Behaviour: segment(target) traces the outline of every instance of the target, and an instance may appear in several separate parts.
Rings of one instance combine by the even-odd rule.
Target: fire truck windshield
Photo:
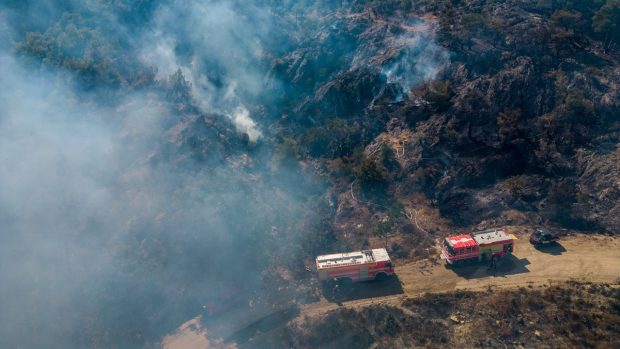
[[[447,240],[448,239],[444,240],[444,246],[446,250],[447,250],[450,255],[455,255],[455,252],[453,248],[452,248]]]

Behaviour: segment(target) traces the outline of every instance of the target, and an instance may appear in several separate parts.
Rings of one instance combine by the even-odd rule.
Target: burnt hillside
[[[359,12],[327,16],[327,26],[276,63],[274,71],[293,83],[299,93],[282,123],[299,154],[307,161],[316,163],[331,182],[338,205],[336,232],[345,235],[361,222],[365,224],[354,243],[355,248],[368,243],[364,230],[380,230],[380,221],[388,216],[392,233],[418,231],[418,244],[442,228],[445,218],[454,226],[517,224],[550,224],[572,229],[617,232],[618,164],[618,64],[617,31],[610,21],[619,13],[614,2],[540,2],[534,5],[527,2],[461,1],[431,2],[373,2],[359,7]],[[416,207],[427,211],[427,228],[412,226],[411,217]],[[351,245],[351,239],[341,236],[343,245]],[[405,241],[408,250],[412,243]]]
[[[0,348],[151,348],[186,320],[201,315],[218,325],[239,319],[225,319],[231,307],[272,312],[315,300],[318,286],[310,270],[316,254],[385,245],[397,262],[432,257],[436,240],[453,231],[508,224],[523,226],[537,225],[615,234],[620,226],[619,132],[620,6],[616,0],[560,1],[387,0],[349,1],[143,0],[27,1],[0,3],[0,109],[0,275],[0,299],[9,300],[0,315]]]

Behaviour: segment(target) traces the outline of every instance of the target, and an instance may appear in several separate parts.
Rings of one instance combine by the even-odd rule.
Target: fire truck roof
[[[512,240],[514,238],[507,234],[504,230],[498,229],[493,229],[491,230],[487,230],[479,232],[475,232],[472,234],[474,238],[479,245],[485,245],[492,244],[508,240]]]
[[[452,236],[445,239],[452,245],[452,248],[458,249],[477,246],[476,242],[470,234],[464,234],[462,235]]]
[[[317,268],[319,269],[339,266],[360,264],[383,261],[389,261],[390,259],[386,249],[382,248],[378,249],[366,250],[356,252],[340,253],[317,256],[316,260]]]

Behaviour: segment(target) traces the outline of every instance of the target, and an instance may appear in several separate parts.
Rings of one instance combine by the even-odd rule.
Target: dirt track
[[[357,284],[343,296],[339,304],[322,298],[320,302],[307,305],[301,308],[301,315],[315,316],[340,306],[357,307],[377,303],[399,303],[404,297],[414,297],[429,292],[447,292],[457,290],[477,290],[492,287],[513,287],[546,284],[570,280],[609,283],[616,283],[620,277],[620,239],[605,236],[575,235],[566,237],[558,244],[537,249],[530,245],[525,236],[519,239],[513,256],[507,257],[500,263],[495,271],[489,271],[486,265],[479,264],[456,268],[447,268],[444,261],[412,263],[396,267],[397,277],[384,283],[373,282]]]

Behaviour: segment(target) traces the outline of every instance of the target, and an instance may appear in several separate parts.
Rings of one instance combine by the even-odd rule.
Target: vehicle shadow
[[[404,293],[401,282],[397,275],[395,274],[381,281],[377,280],[373,281],[355,283],[341,284],[331,282],[327,282],[322,285],[322,292],[325,299],[329,302],[338,303],[355,300],[395,295]]]
[[[562,243],[556,242],[552,242],[550,243],[537,246],[534,246],[535,249],[541,252],[553,255],[560,255],[567,251],[565,247],[560,244]]]
[[[463,266],[454,266],[446,264],[446,268],[451,270],[457,274],[457,275],[466,279],[470,279],[481,278],[491,276],[505,276],[519,274],[528,273],[527,265],[531,264],[529,260],[526,258],[519,259],[513,255],[508,255],[504,257],[497,263],[496,268],[490,268],[488,263],[475,263]]]

